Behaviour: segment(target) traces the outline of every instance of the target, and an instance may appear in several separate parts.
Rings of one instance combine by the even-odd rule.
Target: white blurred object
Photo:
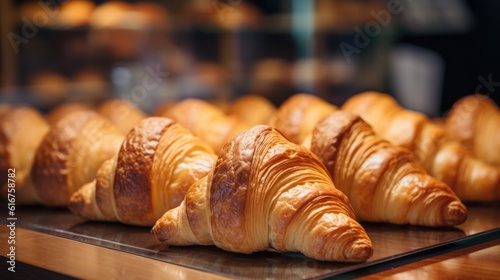
[[[295,87],[302,91],[310,93],[316,92],[316,88],[318,84],[323,82],[326,78],[327,71],[325,63],[314,58],[308,58],[306,59],[301,59],[297,60],[294,66],[292,74],[293,76],[293,82],[295,83]]]
[[[405,108],[425,113],[429,116],[435,116],[439,115],[442,95],[442,88],[445,65],[441,56],[434,51],[411,45],[402,45],[394,48],[390,56],[390,69],[391,85],[397,98]]]
[[[420,0],[416,1],[410,0],[401,0],[402,7],[404,7],[402,15],[407,30],[417,33],[458,33],[470,31],[474,24],[474,17],[468,6],[464,0]]]

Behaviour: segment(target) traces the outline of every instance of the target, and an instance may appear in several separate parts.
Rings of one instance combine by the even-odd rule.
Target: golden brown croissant
[[[264,97],[258,95],[248,94],[250,95],[245,95],[235,100],[230,106],[227,112],[228,115],[232,115],[237,116],[245,122],[251,125],[263,124],[267,124],[275,112],[277,108],[269,100]]]
[[[387,222],[397,224],[407,224],[427,226],[448,226],[460,224],[466,219],[467,213],[466,208],[448,185],[428,175],[409,150],[395,146],[375,135],[370,126],[358,116],[344,111],[336,111],[319,122],[313,131],[310,148],[325,164],[331,175],[334,183],[349,198],[359,220],[374,222]]]
[[[359,115],[372,126],[377,134],[396,145],[410,149],[417,157],[419,161],[430,174],[448,184],[462,201],[489,201],[500,200],[500,168],[488,164],[474,157],[458,142],[449,140],[442,126],[431,122],[424,114],[404,109],[389,95],[376,92],[365,92],[352,97],[343,105],[342,109]],[[490,151],[494,154],[499,151]]]
[[[151,115],[151,116],[155,116],[160,117],[165,116],[169,110],[177,104],[179,103],[176,101],[165,101],[155,108]]]
[[[269,122],[269,125],[277,129],[290,141],[297,144],[302,144],[312,132],[317,122],[338,109],[337,107],[316,96],[308,94],[295,94],[288,98],[278,109]]]
[[[1,195],[4,199],[8,197],[8,192],[15,195],[16,204],[34,204],[39,200],[35,193],[31,179],[30,172],[33,162],[36,149],[49,129],[49,125],[42,116],[36,109],[26,106],[7,106],[0,110],[0,171],[2,175],[0,181],[1,191]],[[11,177],[11,186],[15,186],[14,190],[8,190],[8,181],[7,174],[16,174]]]
[[[485,95],[476,94],[463,97],[456,102],[445,119],[445,126],[447,135],[452,139],[458,141],[468,149],[478,158],[490,164],[500,166],[500,110],[493,100]]]
[[[97,112],[112,122],[117,129],[124,134],[126,134],[136,125],[141,121],[147,117],[145,113],[140,109],[131,103],[125,100],[119,99],[108,100],[101,103],[97,109]]]
[[[372,255],[372,245],[365,231],[355,220],[354,212],[346,196],[335,188],[324,166],[315,155],[305,148],[287,141],[278,131],[266,125],[257,125],[239,134],[226,144],[220,152],[217,161],[209,175],[191,186],[180,206],[168,211],[157,221],[152,231],[159,240],[170,245],[214,245],[225,250],[249,254],[257,251],[270,250],[281,252],[300,252],[309,257],[320,260],[350,262],[366,261]]]
[[[305,139],[302,144],[318,155],[330,172],[335,185],[348,196],[360,220],[375,222],[386,222],[400,224],[409,224],[429,226],[446,226],[462,223],[466,216],[466,209],[447,185],[427,175],[425,171],[407,149],[398,148],[376,136],[370,126],[360,119],[346,112],[339,111],[322,99],[316,96],[300,94],[292,97],[280,106],[277,113],[279,117],[274,120],[274,125],[280,128],[284,135],[305,135],[296,139]],[[419,212],[418,205],[421,200],[426,201],[427,210],[432,210],[440,215],[430,217],[424,215],[416,216],[411,213]],[[405,204],[405,211],[390,211]],[[376,189],[377,195],[390,194],[387,198],[373,196]],[[433,192],[440,189],[440,194],[435,197]],[[342,155],[342,160],[335,160],[337,155]]]
[[[92,111],[78,111],[68,115],[52,126],[40,144],[36,152],[31,174],[37,195],[43,204],[50,206],[66,206],[72,193],[80,187],[94,179],[98,168],[103,162],[117,153],[124,137],[108,120]]]
[[[47,121],[50,125],[52,125],[56,123],[63,118],[69,114],[71,114],[77,111],[84,111],[93,110],[93,107],[89,104],[81,102],[66,102],[57,106],[51,110],[49,112],[45,117]]]
[[[128,224],[144,226],[152,226],[168,210],[179,205],[183,199],[187,190],[192,184],[208,174],[216,158],[211,148],[185,128],[168,118],[151,117],[145,119],[141,122],[128,133],[118,155],[105,162],[99,169],[95,180],[85,185],[72,195],[69,207],[72,212],[88,219],[108,221],[118,221]]]
[[[161,116],[171,118],[191,131],[195,135],[199,137],[211,146],[215,152],[218,152],[227,140],[242,131],[250,127],[250,125],[233,116],[228,116],[219,108],[205,101],[196,99],[186,99],[176,104],[168,110],[164,111]]]

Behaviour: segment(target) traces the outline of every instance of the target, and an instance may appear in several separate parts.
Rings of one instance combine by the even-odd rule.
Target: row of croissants
[[[353,96],[340,108],[314,95],[296,93],[277,108],[261,96],[247,95],[224,107],[194,98],[162,105],[150,117],[125,100],[111,100],[94,107],[76,103],[63,105],[44,115],[29,106],[4,105],[0,107],[0,169],[3,175],[15,168],[15,198],[17,204],[41,204],[52,207],[68,207],[73,213],[87,219],[150,227],[158,240],[169,245],[214,245],[224,250],[249,254],[256,251],[299,252],[318,260],[346,262],[364,262],[372,256],[373,246],[360,221],[434,227],[447,227],[463,223],[467,216],[466,202],[500,201],[500,110],[487,96],[473,95],[461,98],[443,120],[433,120],[420,113],[402,108],[390,94],[366,92]],[[12,190],[2,174],[2,195],[5,199]]]

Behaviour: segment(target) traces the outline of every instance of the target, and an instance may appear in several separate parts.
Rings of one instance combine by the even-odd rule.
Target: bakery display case
[[[3,3],[3,30],[2,50],[3,100],[9,95],[20,95],[47,110],[56,103],[69,100],[97,101],[114,96],[130,99],[135,95],[139,106],[150,113],[159,102],[192,97],[221,100],[233,99],[243,94],[254,93],[262,95],[279,104],[291,94],[299,92],[314,93],[336,104],[341,104],[350,96],[368,89],[392,93],[407,107],[424,112],[434,117],[443,115],[459,97],[473,93],[487,94],[497,102],[495,68],[497,39],[493,35],[498,23],[495,16],[490,13],[496,7],[494,2],[482,3],[460,0],[443,3],[424,2],[371,0],[365,1],[317,1],[309,5],[286,1],[189,1],[182,3],[172,1],[69,1],[64,6],[60,1],[39,3],[23,0]],[[152,72],[158,85],[146,90],[148,98],[143,98],[143,90],[134,90]],[[6,101],[17,102],[19,97],[8,97]]]
[[[98,0],[38,1],[1,1],[0,136],[1,208],[0,217],[0,274],[2,279],[131,279],[305,279],[440,278],[495,279],[500,273],[496,263],[500,256],[500,114],[496,80],[500,77],[499,37],[493,35],[500,23],[494,12],[500,5],[494,1],[324,0],[308,1],[270,1],[200,0],[182,1]]]

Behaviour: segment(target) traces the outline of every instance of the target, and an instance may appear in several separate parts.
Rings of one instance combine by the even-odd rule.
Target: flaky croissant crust
[[[166,210],[178,205],[183,200],[185,193],[191,184],[206,175],[210,168],[215,157],[211,148],[178,124],[169,119],[158,119],[150,118],[137,128],[128,136],[121,149],[117,164],[114,193],[117,208],[119,208],[121,220],[141,222],[135,219],[144,220],[148,225],[152,225]],[[159,133],[144,133],[144,129],[150,131],[155,125],[163,131]],[[143,218],[141,212],[153,213],[149,219]],[[152,203],[155,198],[161,198],[158,203]],[[147,135],[154,135],[152,139],[147,139]],[[151,125],[152,121],[157,123]]]
[[[331,175],[336,186],[349,197],[359,219],[366,221],[431,226],[449,226],[462,223],[467,218],[467,210],[448,185],[428,175],[424,169],[409,150],[395,146],[375,135],[371,127],[358,116],[342,111],[336,111],[318,123],[313,132],[310,148],[325,164]]]
[[[355,221],[354,212],[346,196],[336,189],[322,163],[307,149],[289,142],[273,128],[263,125],[254,127],[240,134],[224,146],[211,173],[190,188],[182,205],[167,212],[154,226],[153,232],[159,240],[171,245],[213,244],[225,250],[244,253],[250,253],[264,250],[299,251],[315,259],[354,262],[367,260],[372,254],[371,244],[363,228]]]
[[[359,115],[372,126],[376,133],[393,144],[410,149],[417,157],[429,174],[443,181],[450,186],[462,201],[472,202],[485,201],[496,201],[500,199],[500,168],[489,164],[475,157],[461,144],[448,138],[443,127],[430,121],[426,116],[420,113],[405,109],[398,104],[394,98],[387,94],[376,92],[364,92],[351,97],[342,107],[342,109]]]
[[[95,181],[78,191],[71,197],[70,208],[74,213],[93,220],[119,221],[128,224],[147,226],[152,226],[165,211],[179,205],[189,187],[208,173],[215,159],[215,155],[210,147],[186,129],[169,118],[150,117],[143,120],[128,133],[116,157],[106,162],[100,167]]]
[[[278,118],[274,118],[275,124],[286,135],[290,135],[293,140],[305,139],[300,144],[308,148],[319,157],[330,173],[335,186],[347,195],[356,212],[358,220],[374,222],[387,222],[397,224],[409,224],[434,227],[455,225],[464,221],[467,212],[465,207],[446,184],[429,176],[408,149],[397,147],[377,136],[369,125],[359,117],[337,109],[318,97],[312,95],[298,94],[278,108]],[[307,136],[292,138],[300,133]],[[426,215],[427,211],[431,211],[432,215]]]

